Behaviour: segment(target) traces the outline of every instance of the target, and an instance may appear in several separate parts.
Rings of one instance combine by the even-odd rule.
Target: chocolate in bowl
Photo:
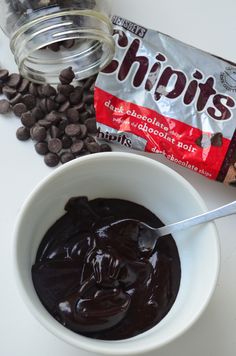
[[[149,210],[138,204],[126,200],[98,198],[90,201],[85,197],[77,197],[69,200],[65,207],[66,213],[49,228],[38,249],[35,263],[32,268],[32,275],[34,286],[41,301],[51,315],[66,327],[80,334],[93,338],[105,340],[114,340],[127,339],[146,331],[151,328],[164,318],[174,303],[179,289],[181,273],[179,254],[174,239],[169,235],[160,239],[153,251],[143,251],[139,245],[139,227],[123,220],[127,218],[145,222],[156,227],[163,225],[159,219]]]

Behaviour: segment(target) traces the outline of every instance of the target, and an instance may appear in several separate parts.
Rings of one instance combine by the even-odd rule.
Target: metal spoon
[[[180,221],[176,223],[171,224],[158,228],[154,228],[143,222],[138,222],[139,228],[142,232],[139,236],[139,243],[141,248],[149,250],[154,248],[157,241],[160,237],[180,231],[184,230],[188,228],[220,218],[226,216],[231,215],[236,213],[236,201],[233,202],[218,208],[202,214]]]

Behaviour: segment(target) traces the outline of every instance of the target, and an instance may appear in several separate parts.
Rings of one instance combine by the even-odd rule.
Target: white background
[[[17,213],[23,201],[36,184],[51,171],[43,162],[41,157],[34,153],[32,142],[22,143],[15,139],[15,131],[19,124],[18,120],[10,115],[0,118],[0,202],[0,237],[1,241],[0,260],[0,356],[95,356],[80,350],[76,349],[59,340],[43,328],[31,315],[18,295],[12,270],[12,233]],[[202,0],[194,1],[188,0],[170,1],[148,0],[114,0],[114,13],[135,21],[145,26],[157,29],[195,46],[231,60],[236,61],[236,48],[235,44],[236,28],[235,14],[236,10],[236,0]],[[191,329],[178,339],[160,350],[145,355],[172,356],[235,356],[236,350],[236,216],[231,216],[216,222],[220,236],[221,244],[221,268],[216,290],[210,303],[204,313]],[[205,178],[168,162],[164,158],[151,156],[170,166],[190,181],[203,197],[209,209],[216,207],[236,199],[236,188],[228,188],[219,183],[209,181]],[[0,35],[0,66],[14,70],[15,66],[6,38]]]

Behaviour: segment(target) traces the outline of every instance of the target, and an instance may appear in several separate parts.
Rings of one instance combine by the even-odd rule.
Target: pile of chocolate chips
[[[0,92],[7,98],[0,100],[0,114],[5,114],[11,111],[21,120],[21,125],[16,132],[16,136],[19,140],[24,141],[31,139],[35,142],[35,149],[38,154],[43,155],[46,165],[53,167],[57,166],[60,162],[65,163],[78,157],[87,154],[112,150],[108,144],[98,144],[94,137],[97,132],[94,104],[94,84],[97,77],[94,76],[79,82],[78,81],[76,87],[71,84],[75,76],[71,66],[61,72],[59,77],[60,83],[56,88],[48,84],[38,85],[27,80],[17,73],[9,74],[8,70],[0,69]]]

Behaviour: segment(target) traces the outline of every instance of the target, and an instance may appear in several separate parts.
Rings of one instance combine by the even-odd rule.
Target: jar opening
[[[73,68],[76,80],[81,80],[87,77],[94,75],[107,66],[113,57],[115,48],[112,36],[112,26],[109,19],[99,13],[92,11],[82,10],[84,11],[75,10],[73,11],[65,11],[51,14],[42,18],[38,18],[24,25],[12,36],[11,47],[21,74],[28,79],[34,82],[41,84],[47,82],[53,84],[57,84],[60,71],[69,66]]]

